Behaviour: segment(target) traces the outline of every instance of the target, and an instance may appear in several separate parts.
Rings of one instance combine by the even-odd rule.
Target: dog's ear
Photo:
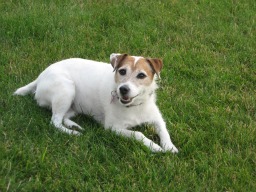
[[[114,69],[113,72],[117,70],[115,69],[118,69],[120,66],[122,62],[125,58],[126,56],[127,58],[128,54],[122,54],[116,53],[112,53],[110,56],[110,62]]]
[[[163,63],[161,59],[153,58],[148,58],[145,60],[147,60],[153,71],[158,77],[160,80],[160,73],[162,69],[163,65]]]

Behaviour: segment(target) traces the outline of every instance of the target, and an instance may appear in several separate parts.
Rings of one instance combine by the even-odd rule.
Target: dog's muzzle
[[[119,88],[120,96],[121,96],[120,99],[121,103],[126,104],[130,103],[132,100],[128,95],[129,95],[130,89],[127,85],[124,85]]]
[[[125,105],[126,105],[132,102],[135,97],[137,97],[137,95],[133,97],[131,97],[129,96],[130,92],[130,89],[128,85],[121,85],[123,86],[119,87],[120,98],[119,98],[121,103]]]
[[[119,90],[122,96],[124,96],[128,94],[130,90],[130,88],[126,85],[124,85],[120,87]]]

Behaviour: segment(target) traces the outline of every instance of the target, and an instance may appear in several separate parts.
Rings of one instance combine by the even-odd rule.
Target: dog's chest
[[[123,108],[115,111],[114,110],[112,114],[108,114],[108,115],[112,115],[112,123],[115,124],[115,123],[128,128],[129,127],[133,127],[149,121],[149,119],[147,115],[147,113],[144,108],[137,106],[133,106],[135,107],[127,108]]]

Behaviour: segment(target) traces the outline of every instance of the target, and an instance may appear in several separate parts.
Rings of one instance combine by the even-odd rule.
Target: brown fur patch
[[[154,72],[149,64],[145,58],[142,58],[138,60],[135,66],[135,68],[139,71],[145,71],[148,77],[152,80],[153,80],[154,76]]]
[[[125,65],[130,65],[130,66],[134,65],[135,58],[134,60],[134,58],[130,56],[126,56],[124,59],[120,60],[120,62],[118,64],[118,68],[120,68]]]
[[[147,58],[149,59],[146,59],[148,63],[149,63],[151,67],[157,75],[159,78],[160,76],[160,72],[162,69],[163,63],[161,59],[151,58]]]
[[[118,69],[122,63],[124,59],[129,55],[127,54],[121,54],[117,56],[117,58],[111,60],[111,65],[113,66],[114,70],[114,71]]]

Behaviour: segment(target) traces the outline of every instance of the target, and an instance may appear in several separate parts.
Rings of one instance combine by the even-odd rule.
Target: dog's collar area
[[[154,91],[153,91],[148,95],[151,96],[154,94]]]
[[[111,102],[109,103],[113,103],[115,99],[116,100],[119,100],[120,98],[119,99],[118,95],[116,91],[112,91],[111,94]],[[128,108],[141,105],[144,103],[141,103],[137,104],[133,104],[125,106],[127,108]]]

